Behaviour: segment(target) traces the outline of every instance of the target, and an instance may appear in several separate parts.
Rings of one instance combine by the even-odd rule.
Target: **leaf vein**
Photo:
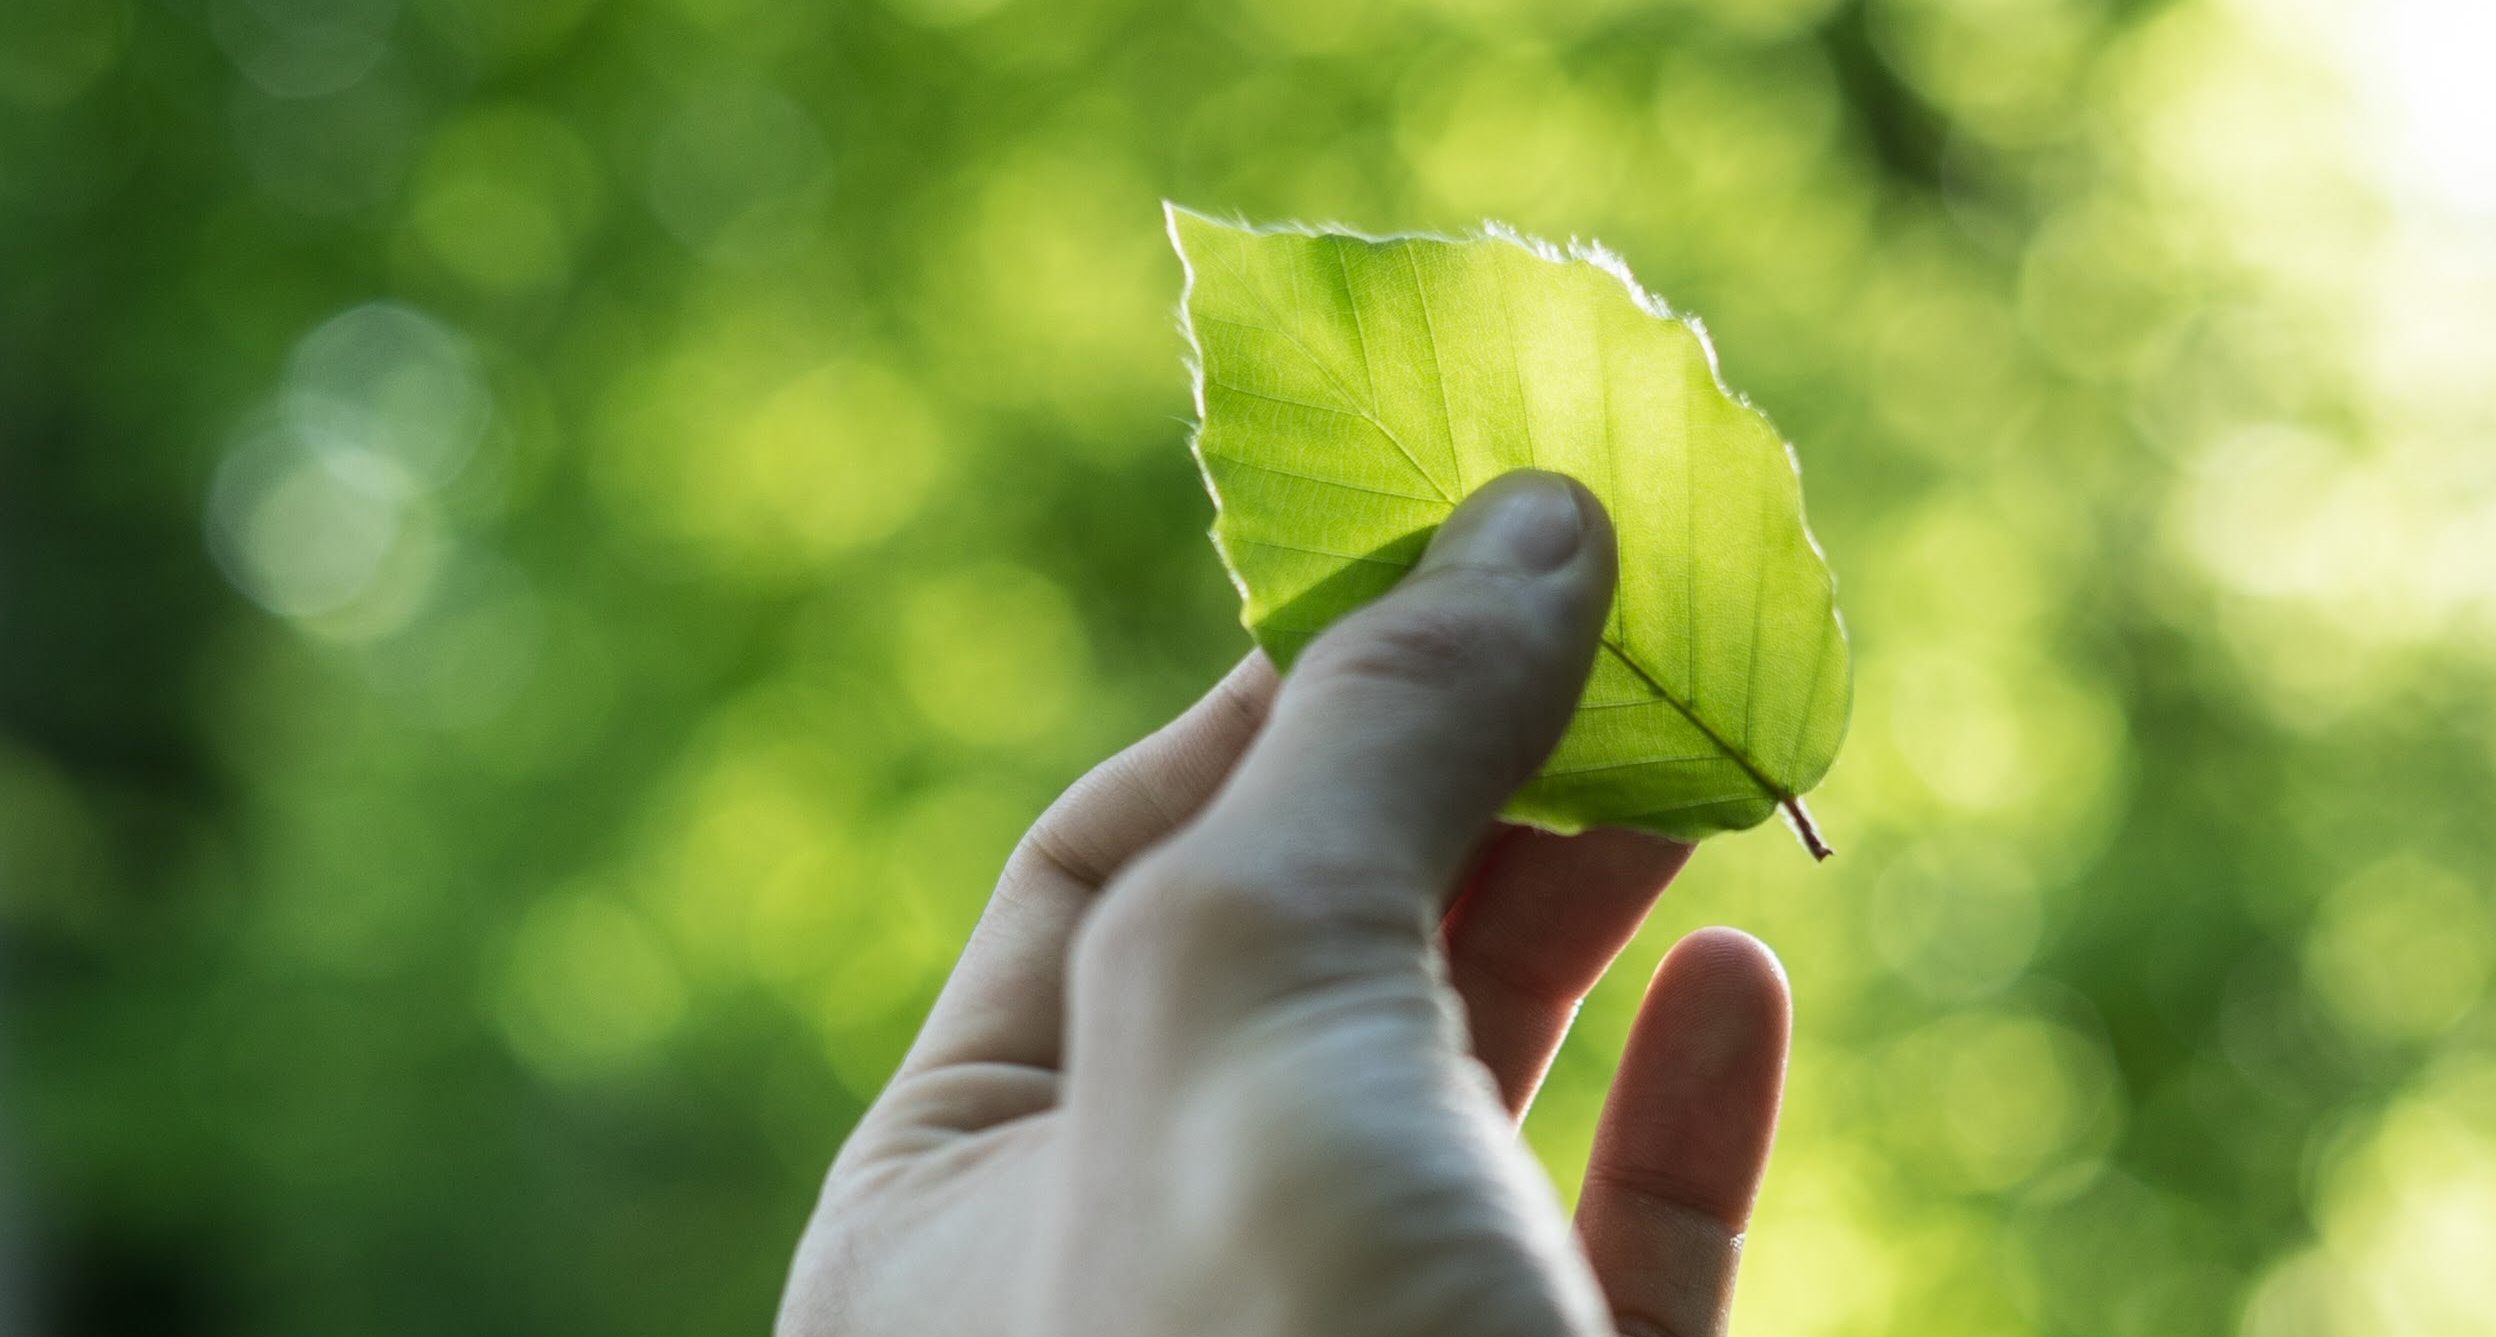
[[[1608,346],[1604,336],[1604,322],[1599,314],[1591,323],[1596,347],[1595,367],[1601,426],[1601,444],[1611,496],[1617,498],[1623,495],[1620,483],[1619,461],[1613,438],[1613,379],[1610,373]],[[1628,619],[1628,588],[1616,589],[1608,619],[1614,639],[1626,642]]]
[[[1369,412],[1374,416],[1380,411],[1380,404],[1375,375],[1363,317],[1358,296],[1354,290],[1345,253],[1348,240],[1337,237],[1331,249],[1342,281],[1345,305],[1353,319],[1356,336],[1356,348],[1361,357],[1364,377],[1369,393]]]
[[[1350,400],[1357,399],[1340,377],[1301,340],[1281,324],[1280,317],[1234,262],[1226,260],[1243,292],[1275,318],[1277,323],[1271,326],[1260,326],[1213,316],[1203,318],[1238,328],[1255,329],[1279,335],[1290,343]],[[1351,415],[1361,418],[1379,431],[1443,500],[1453,505],[1454,501],[1408,446],[1379,420],[1374,411],[1351,410]]]
[[[1265,548],[1339,560],[1376,564],[1401,571],[1408,568],[1411,563],[1380,557],[1373,554],[1358,554],[1338,552],[1309,546],[1233,535],[1232,541]]]
[[[1761,766],[1738,747],[1727,741],[1699,715],[1692,705],[1677,698],[1650,673],[1640,665],[1616,642],[1606,639],[1601,647],[1615,656],[1622,664],[1654,690],[1658,697],[1672,705],[1713,744],[1742,767],[1767,794],[1780,800],[1792,797],[1766,775]]]
[[[1495,263],[1490,266],[1494,288],[1500,300],[1503,327],[1509,336],[1506,341],[1521,430],[1528,454],[1528,467],[1540,468],[1539,452],[1534,439],[1531,407],[1525,395],[1523,368],[1516,335],[1512,305],[1508,294],[1506,269],[1503,264]]]
[[[1455,440],[1452,406],[1449,396],[1443,359],[1425,281],[1417,260],[1417,247],[1402,247],[1422,315],[1426,339],[1431,359],[1431,375],[1442,409],[1443,438],[1455,469],[1459,495],[1469,494],[1469,488],[1465,478],[1463,455]]]
[[[1697,763],[1732,764],[1732,759],[1721,754],[1705,753],[1699,754],[1647,757],[1614,762],[1543,770],[1539,778],[1589,774],[1640,767],[1682,765]]]
[[[1789,755],[1789,768],[1799,762],[1803,746],[1810,733],[1810,727],[1817,714],[1815,708],[1821,676],[1825,672],[1831,642],[1839,638],[1832,630],[1824,628],[1815,645],[1813,667],[1809,677],[1807,690],[1802,698],[1805,712]],[[1832,612],[1835,605],[1832,596]]]
[[[1204,452],[1208,458],[1246,469],[1302,480],[1310,483],[1383,497],[1432,504],[1440,503],[1441,498],[1368,485],[1344,479],[1268,464],[1234,455],[1209,450]]]

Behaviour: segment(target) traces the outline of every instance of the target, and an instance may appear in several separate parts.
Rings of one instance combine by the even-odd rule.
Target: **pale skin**
[[[1700,930],[1670,949],[1647,989],[1601,1116],[1573,1224],[1514,1132],[1578,1006],[1691,851],[1623,830],[1567,838],[1500,825],[1494,814],[1558,741],[1587,674],[1615,575],[1611,527],[1593,497],[1560,476],[1519,471],[1469,498],[1396,591],[1336,625],[1301,657],[1286,685],[1254,654],[1186,714],[1077,782],[1022,841],[913,1050],[840,1152],[798,1251],[776,1330],[783,1337],[1697,1337],[1724,1332],[1735,1265],[1772,1136],[1785,1061],[1789,1007],[1783,972],[1765,946],[1731,929]]]

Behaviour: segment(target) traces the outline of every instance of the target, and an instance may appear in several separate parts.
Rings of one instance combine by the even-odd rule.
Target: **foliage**
[[[1494,215],[1541,235],[1598,235],[1721,338],[1726,370],[1811,460],[1814,530],[1845,577],[1857,693],[1845,760],[1812,798],[1846,852],[1815,870],[1770,832],[1711,841],[1582,1017],[1528,1133],[1571,1180],[1633,996],[1665,941],[1700,922],[1740,923],[1782,951],[1799,999],[1786,1125],[1745,1261],[1740,1324],[1756,1334],[2466,1334],[2483,1328],[2496,1240],[2496,948],[2496,691],[2488,198],[2484,4],[1988,0],[8,0],[0,15],[0,976],[10,1141],[68,1332],[673,1334],[760,1330],[822,1164],[901,1047],[1021,825],[1084,765],[1168,716],[1244,649],[1187,456],[1159,201],[1439,233]]]
[[[1622,577],[1585,695],[1553,757],[1510,806],[1510,817],[1567,832],[1601,824],[1636,826],[1687,840],[1756,825],[1820,781],[1842,738],[1850,680],[1829,571],[1804,526],[1793,458],[1764,417],[1722,388],[1703,332],[1674,318],[1601,252],[1567,256],[1503,235],[1464,241],[1242,230],[1172,207],[1170,230],[1190,275],[1183,307],[1196,357],[1197,455],[1218,505],[1213,536],[1246,599],[1242,620],[1281,666],[1337,617],[1384,592],[1416,560],[1433,529],[1474,486],[1511,469],[1540,466],[1580,478],[1615,516]]]

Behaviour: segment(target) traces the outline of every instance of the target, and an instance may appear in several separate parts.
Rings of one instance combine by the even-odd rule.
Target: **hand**
[[[1312,644],[1285,686],[1253,655],[1188,713],[1076,783],[1022,841],[911,1054],[838,1156],[794,1266],[777,1331],[784,1337],[1518,1337],[1720,1334],[1742,1233],[1771,1138],[1784,1063],[1788,1005],[1781,970],[1762,945],[1730,929],[1696,932],[1669,952],[1646,995],[1601,1119],[1573,1233],[1513,1130],[1581,1000],[1689,853],[1686,847],[1616,830],[1565,839],[1495,823],[1503,799],[1541,764],[1571,716],[1608,609],[1616,564],[1610,526],[1590,494],[1557,475],[1523,472],[1491,483],[1450,517],[1410,579]]]

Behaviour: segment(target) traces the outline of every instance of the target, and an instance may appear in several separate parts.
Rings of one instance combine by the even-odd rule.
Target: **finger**
[[[1741,1243],[1773,1134],[1785,1065],[1791,1011],[1782,968],[1764,944],[1733,929],[1705,929],[1680,941],[1661,964],[1636,1018],[1619,1073],[1599,1121],[1577,1216],[1578,1229],[1623,1332],[1658,1337],[1702,1337],[1723,1332]]]
[[[1482,488],[1446,521],[1411,577],[1385,598],[1343,620],[1304,653],[1278,701],[1272,727],[1250,754],[1210,820],[1251,833],[1288,832],[1293,842],[1376,863],[1381,871],[1429,884],[1426,902],[1442,898],[1499,806],[1547,758],[1580,696],[1613,587],[1615,564],[1610,527],[1593,496],[1561,475],[1519,470]]]
[[[1582,1000],[1633,936],[1660,893],[1689,858],[1691,847],[1646,833],[1604,828],[1569,837],[1522,828],[1507,831],[1488,852],[1441,929],[1452,983],[1465,1005],[1475,1055],[1492,1071],[1511,1114],[1522,1118]]]
[[[1410,578],[1320,636],[1296,661],[1258,738],[1204,814],[1121,875],[1082,930],[1074,962],[1065,1180],[1108,1202],[1107,1182],[1144,1182],[1168,1210],[1098,1212],[1103,1228],[1074,1242],[1115,1283],[1119,1259],[1168,1244],[1168,1221],[1212,1214],[1257,1245],[1244,1275],[1287,1270],[1350,1294],[1414,1257],[1454,1260],[1468,1292],[1534,1308],[1535,1331],[1586,1331],[1569,1318],[1600,1319],[1600,1299],[1583,1271],[1562,1266],[1570,1243],[1532,1195],[1543,1187],[1509,1138],[1480,1067],[1463,1061],[1452,995],[1430,976],[1431,938],[1459,872],[1503,801],[1549,754],[1581,693],[1611,594],[1615,560],[1609,526],[1590,494],[1556,475],[1527,472],[1493,480],[1448,517]],[[1527,1331],[1516,1312],[1465,1313],[1475,1327]],[[1413,1308],[1414,1324],[1448,1326],[1430,1307]],[[1526,1261],[1547,1257],[1560,1286]]]
[[[1612,591],[1615,560],[1610,527],[1590,493],[1561,475],[1522,470],[1490,482],[1449,516],[1411,576],[1385,597],[1342,620],[1304,651],[1278,696],[1269,722],[1207,812],[1112,889],[1087,954],[1102,960],[1103,1008],[1132,1013],[1135,998],[1148,999],[1158,1035],[1192,1049],[1205,1026],[1230,1026],[1279,994],[1382,963],[1417,966],[1459,871],[1505,798],[1537,768],[1557,741],[1582,690]]]
[[[999,883],[902,1070],[906,1073],[954,1063],[989,1062],[1055,1069],[1061,1056],[1065,966],[1069,941],[1100,887],[1144,849],[1193,816],[1222,782],[1263,721],[1276,689],[1276,675],[1262,652],[1252,652],[1198,702],[1167,725],[1084,775],[1039,818],[1010,856]]]

